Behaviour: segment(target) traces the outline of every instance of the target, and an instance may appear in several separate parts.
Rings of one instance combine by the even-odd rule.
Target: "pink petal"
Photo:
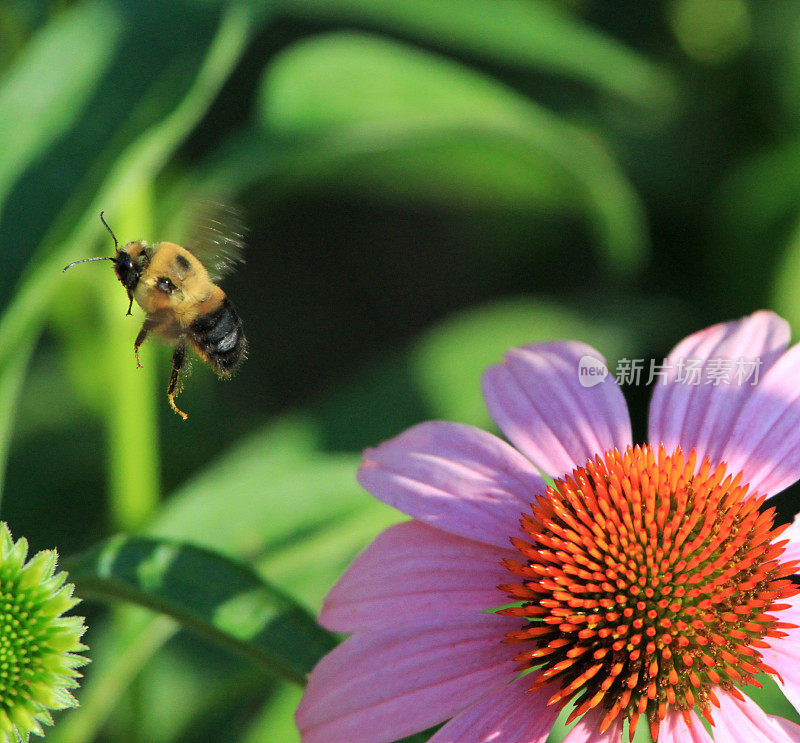
[[[473,427],[454,423],[431,422],[418,425],[376,448],[367,450],[358,478],[362,486],[382,501],[425,523],[456,535],[507,548],[510,536],[521,532],[519,520],[521,514],[538,495],[544,493],[546,486],[530,462],[499,438]]]
[[[334,740],[355,743],[387,743],[429,727],[451,717],[482,696],[505,684],[513,674],[513,649],[501,642],[506,631],[519,628],[519,621],[491,614],[479,614],[469,620],[449,620],[445,627],[427,628],[397,626],[387,630],[353,635],[321,660],[309,677],[309,683],[296,714],[296,721],[304,743],[329,743]]]
[[[759,380],[763,379],[767,368],[774,364],[788,344],[790,333],[788,324],[774,313],[761,311],[740,320],[715,325],[687,337],[675,347],[666,360],[666,374],[655,386],[650,407],[649,440],[654,449],[661,442],[670,454],[679,444],[687,455],[693,448],[697,451],[699,463],[707,456],[716,464],[725,459],[729,449],[726,445],[731,436],[735,422],[743,405],[759,387],[751,385],[752,378],[738,385],[733,375],[730,382],[718,385],[706,384],[704,378],[698,385],[677,381],[679,364],[691,360],[715,360],[761,359]]]
[[[715,721],[714,738],[715,743],[780,743],[797,743],[800,739],[800,726],[779,717],[766,714],[757,704],[747,697],[743,703],[720,689],[715,689],[720,703],[720,709],[712,712]]]
[[[390,527],[380,535],[358,556],[326,598],[319,622],[329,629],[344,633],[384,627],[447,624],[451,619],[471,616],[508,602],[506,595],[497,589],[499,583],[513,582],[513,576],[499,562],[503,557],[518,558],[518,553],[455,536],[415,521],[411,521]]]
[[[589,356],[605,364],[599,352],[577,341],[539,344],[512,349],[505,356],[503,363],[489,368],[483,377],[483,392],[490,413],[508,439],[549,476],[560,477],[585,463],[587,459],[615,447],[623,449],[633,442],[625,400],[612,375],[608,375],[603,382],[590,387],[583,387],[579,381],[578,371],[583,356]]]
[[[777,716],[771,716],[774,724],[784,732],[786,736],[786,740],[796,743],[800,740],[800,726],[784,718]]]
[[[661,722],[658,739],[659,743],[714,743],[695,712],[690,710],[691,727],[687,726],[680,712],[669,707],[665,719]]]
[[[743,471],[743,481],[750,484],[752,489],[772,496],[800,479],[800,383],[800,345],[795,345],[767,370],[741,410],[725,449],[730,471]]]
[[[491,692],[458,714],[432,737],[428,743],[528,743],[545,743],[558,714],[558,708],[545,706],[548,699],[554,690],[543,689],[532,693],[525,692],[532,682],[532,677],[528,675]]]
[[[799,626],[793,629],[782,629],[788,636],[784,638],[765,638],[770,644],[770,649],[761,650],[763,661],[777,671],[783,681],[776,679],[784,694],[796,710],[800,711],[800,595],[779,601],[783,604],[790,604],[791,608],[785,609],[774,613],[781,622],[792,623]]]
[[[623,725],[621,716],[615,719],[604,733],[600,733],[600,726],[608,710],[601,707],[595,707],[583,715],[575,724],[571,731],[567,734],[562,743],[617,743],[621,742]]]

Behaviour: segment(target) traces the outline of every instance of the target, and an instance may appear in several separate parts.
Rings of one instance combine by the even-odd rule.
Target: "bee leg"
[[[129,299],[129,307],[126,316],[131,316],[132,314],[131,309],[132,311],[132,304],[134,300],[134,298],[133,294],[129,289],[128,293]]]
[[[142,368],[139,357],[139,349],[146,339],[149,328],[147,323],[145,323],[140,330],[136,338],[134,346],[134,350],[136,361],[137,368]]]
[[[184,338],[179,339],[172,358],[172,370],[167,390],[167,394],[170,406],[173,410],[185,420],[188,418],[188,415],[179,409],[174,400],[175,396],[180,392],[179,375],[180,371],[184,364],[186,348]]]

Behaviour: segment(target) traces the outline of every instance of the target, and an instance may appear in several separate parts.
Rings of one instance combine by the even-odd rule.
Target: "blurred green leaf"
[[[759,100],[764,108],[759,113],[774,124],[779,122],[782,127],[788,125],[792,130],[796,130],[796,121],[800,111],[800,96],[797,91],[800,84],[800,53],[798,49],[797,38],[800,31],[800,17],[795,6],[790,3],[746,3],[753,21],[754,43],[759,52],[763,72],[758,78]]]
[[[500,301],[458,313],[427,332],[413,348],[412,365],[421,388],[427,396],[435,417],[473,424],[484,428],[492,424],[481,393],[480,380],[486,368],[501,361],[504,353],[512,347],[531,343],[566,339],[581,340],[592,345],[606,355],[609,363],[620,356],[632,353],[635,343],[631,330],[614,321],[583,313],[572,307],[542,300],[518,298]]]
[[[668,74],[637,52],[587,24],[558,4],[540,0],[390,0],[280,0],[278,7],[293,15],[343,23],[362,23],[438,46],[481,57],[504,64],[555,73],[581,80],[641,105],[661,107],[671,102],[675,93],[675,83]]]
[[[586,216],[609,266],[627,272],[640,265],[648,252],[644,216],[637,194],[601,143],[587,133],[495,81],[451,61],[393,42],[361,34],[335,33],[300,42],[281,54],[265,73],[260,107],[261,120],[268,133],[286,147],[285,172],[307,178],[349,179],[362,168],[364,160],[379,156],[372,178],[387,166],[386,153],[404,152],[406,166],[415,157],[409,169],[395,171],[390,183],[401,182],[404,192],[431,188],[427,180],[436,169],[441,175],[440,192],[452,188],[462,194],[470,192],[479,205],[494,197],[494,189],[508,196],[507,178],[512,171],[514,183],[527,186],[518,193],[518,204],[525,205],[545,193],[563,200],[563,206]],[[491,146],[504,152],[491,181],[486,171],[495,164],[489,159],[479,168],[479,152],[486,153]],[[441,154],[428,163],[423,161],[430,151],[440,152],[450,152],[446,168]],[[522,166],[530,170],[526,177],[519,176]],[[459,165],[458,155],[466,153],[467,159]]]
[[[446,135],[422,133],[413,141],[397,142],[386,149],[380,147],[368,152],[353,151],[306,153],[281,174],[284,184],[292,185],[322,182],[333,184],[354,194],[369,194],[369,198],[383,198],[420,207],[460,207],[481,205],[485,207],[535,210],[552,216],[574,212],[574,185],[548,162],[522,157],[512,142],[463,131],[452,139]]]
[[[772,308],[785,318],[796,331],[800,326],[800,293],[798,289],[800,285],[800,225],[798,225],[787,245],[776,276],[772,290]]]
[[[711,204],[716,239],[708,245],[706,261],[714,265],[715,276],[711,288],[717,290],[717,301],[723,297],[732,300],[732,314],[747,312],[770,301],[777,301],[781,311],[793,302],[787,290],[796,276],[792,267],[792,248],[785,249],[785,255],[781,255],[784,246],[797,242],[793,234],[798,214],[797,195],[800,190],[800,141],[794,136],[755,154],[740,160],[731,168],[715,193]],[[765,251],[764,246],[777,246]]]
[[[357,510],[359,506],[359,487],[353,483],[353,473],[357,459],[349,455],[330,457],[315,451],[317,436],[313,422],[302,417],[288,417],[258,431],[233,446],[208,467],[193,477],[166,501],[149,531],[150,535],[163,538],[202,540],[203,546],[233,555],[254,557],[260,555],[268,543],[284,544],[294,534],[308,534],[306,522],[314,526],[319,522]]]
[[[722,184],[716,199],[717,220],[726,237],[735,244],[741,240],[747,245],[762,240],[765,232],[771,232],[789,217],[795,217],[797,208],[797,195],[800,190],[800,141],[793,138],[772,149],[763,152],[739,162]]]
[[[21,173],[59,137],[64,135],[75,121],[99,82],[113,54],[121,26],[118,10],[107,2],[93,1],[75,5],[39,31],[0,84],[0,214],[7,193]]]
[[[136,681],[136,692],[127,698],[128,714],[137,728],[138,740],[144,743],[171,743],[178,741],[201,743],[208,740],[221,741],[226,739],[239,742],[238,732],[254,714],[254,710],[273,694],[276,687],[285,686],[300,692],[300,687],[276,679],[253,664],[243,664],[238,656],[222,652],[220,646],[210,646],[192,635],[184,633],[158,652],[157,658],[146,666]],[[112,732],[113,721],[105,731],[106,738]],[[130,729],[131,722],[122,724],[122,731]],[[287,721],[291,723],[291,712]]]
[[[318,626],[311,615],[286,595],[266,583],[251,569],[211,551],[172,541],[119,536],[64,563],[82,596],[130,601],[170,616],[181,624],[234,649],[285,678],[301,684],[318,660],[335,645],[334,637]]]
[[[747,295],[756,285],[773,308],[787,319],[796,328],[800,327],[800,303],[797,298],[797,289],[800,278],[800,227],[798,223],[797,195],[800,191],[800,141],[794,136],[739,163],[724,181],[715,200],[715,220],[721,239],[715,247],[717,252],[716,269],[719,275],[718,282],[727,295]],[[781,246],[766,251],[764,245]]]
[[[737,57],[751,42],[751,20],[748,5],[744,0],[677,0],[670,5],[667,11],[674,35],[685,53],[703,64],[710,65],[722,65]]]
[[[403,514],[382,504],[359,488],[359,497],[366,500],[361,510],[338,520],[321,522],[309,535],[299,535],[279,549],[269,550],[257,563],[259,574],[267,576],[278,586],[292,593],[293,597],[318,614],[325,596],[361,550],[365,548],[384,528],[408,518]],[[352,469],[351,476],[355,481],[356,470]]]
[[[241,743],[299,743],[300,739],[299,733],[294,722],[294,713],[300,701],[302,693],[296,686],[283,684],[256,716],[249,726],[242,738]]]

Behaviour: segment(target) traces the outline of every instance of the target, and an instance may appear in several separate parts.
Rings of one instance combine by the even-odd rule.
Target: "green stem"
[[[113,531],[136,532],[144,526],[157,507],[160,491],[160,472],[156,400],[156,364],[146,348],[142,350],[142,367],[137,369],[133,351],[133,341],[144,317],[137,307],[132,316],[127,316],[121,308],[127,307],[127,299],[116,281],[103,282],[104,305],[111,309],[103,315],[106,331],[104,372],[111,381],[103,406],[105,414],[108,448],[109,498]],[[114,217],[114,229],[127,239],[149,238],[153,228],[152,188],[146,186],[128,202],[124,212]]]

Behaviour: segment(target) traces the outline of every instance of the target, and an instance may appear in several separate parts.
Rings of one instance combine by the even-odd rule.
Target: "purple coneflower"
[[[358,480],[372,495],[410,515],[414,520],[388,528],[356,560],[328,596],[320,620],[328,629],[352,635],[316,666],[296,716],[304,743],[386,743],[444,722],[431,743],[544,743],[561,708],[571,706],[569,743],[615,743],[644,722],[658,743],[739,743],[800,741],[800,726],[762,711],[744,692],[758,673],[772,674],[791,703],[800,710],[800,590],[791,582],[800,557],[800,523],[776,528],[764,501],[800,479],[800,345],[788,350],[789,326],[773,313],[759,312],[742,320],[713,326],[680,342],[665,363],[650,406],[649,443],[634,447],[626,403],[612,375],[588,382],[578,377],[581,363],[604,369],[602,357],[590,347],[570,341],[515,348],[484,376],[484,396],[493,418],[516,448],[477,428],[445,422],[423,423],[366,453]],[[714,365],[715,375],[689,381],[683,374],[689,363]],[[748,379],[724,372],[747,360],[759,375]],[[555,480],[549,487],[539,471]]]

